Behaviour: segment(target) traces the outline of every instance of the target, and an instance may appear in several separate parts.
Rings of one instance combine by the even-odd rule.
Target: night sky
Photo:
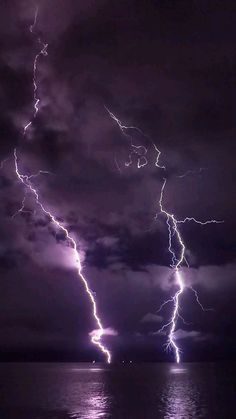
[[[4,163],[0,172],[0,278],[0,359],[67,360],[103,360],[102,356],[90,342],[89,334],[95,327],[88,298],[77,274],[72,252],[65,238],[35,204],[32,195],[26,194],[25,211],[12,217],[20,207],[26,191],[14,172],[13,150],[17,146],[20,169],[29,175],[40,170],[51,172],[32,179],[43,202],[69,230],[78,243],[83,260],[84,272],[96,297],[99,313],[104,325],[111,333],[103,338],[116,360],[173,360],[173,354],[164,352],[165,335],[156,333],[169,318],[171,306],[157,313],[162,302],[172,296],[175,289],[168,250],[168,236],[164,218],[159,216],[155,222],[164,172],[155,166],[156,154],[151,146],[152,140],[162,152],[160,163],[167,165],[167,183],[164,199],[166,209],[181,219],[190,216],[203,220],[215,218],[225,223],[202,226],[189,223],[180,227],[190,268],[183,271],[186,284],[196,289],[204,306],[214,310],[203,312],[197,304],[191,290],[186,290],[181,301],[181,314],[187,323],[178,322],[178,341],[183,351],[183,360],[231,359],[235,357],[236,299],[235,224],[236,46],[236,5],[234,1],[108,0],[40,0],[36,36],[28,30],[34,19],[35,6],[33,2],[20,0],[2,0],[0,8],[0,158]],[[130,151],[130,143],[104,108],[109,108],[124,124],[139,127],[144,134],[131,130],[134,141],[148,148],[148,165],[138,170],[136,158],[130,167],[125,167]],[[23,127],[33,116],[33,92],[32,79],[33,61],[39,49],[37,35],[48,44],[48,57],[40,57],[37,74],[40,110],[26,136],[22,135]]]

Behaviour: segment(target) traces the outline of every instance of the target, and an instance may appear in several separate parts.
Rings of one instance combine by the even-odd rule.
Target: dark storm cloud
[[[191,268],[186,274],[187,282],[198,289],[205,305],[214,307],[215,312],[199,313],[190,292],[185,295],[184,317],[192,322],[191,327],[180,325],[179,339],[184,339],[192,351],[192,341],[202,340],[221,343],[224,329],[230,330],[229,318],[234,316],[234,304],[225,313],[224,306],[235,288],[235,204],[235,45],[235,3],[180,1],[162,2],[122,1],[40,1],[37,30],[43,40],[48,43],[48,57],[41,57],[38,71],[40,111],[26,137],[22,138],[22,126],[32,118],[32,62],[38,49],[37,38],[30,34],[29,27],[34,17],[34,4],[23,1],[3,2],[1,15],[0,72],[1,76],[0,97],[1,159],[9,158],[1,170],[0,194],[1,232],[0,254],[3,294],[6,304],[1,317],[3,332],[2,346],[15,349],[24,341],[26,348],[37,348],[70,350],[77,346],[88,350],[88,334],[94,327],[82,286],[75,280],[74,261],[65,239],[38,210],[35,214],[32,197],[26,196],[26,212],[11,218],[20,206],[25,193],[13,172],[12,150],[17,144],[21,170],[28,174],[35,173],[40,169],[51,172],[34,179],[41,197],[48,208],[67,225],[79,243],[88,277],[97,296],[99,311],[106,327],[117,331],[119,335],[106,337],[108,343],[123,354],[133,338],[146,339],[146,345],[161,346],[163,337],[155,334],[160,325],[141,320],[155,316],[161,302],[173,293],[173,277],[169,268],[168,239],[164,219],[159,216],[155,222],[163,173],[154,166],[156,156],[151,145],[152,140],[162,151],[162,164],[166,165],[168,182],[164,199],[166,207],[181,219],[190,216],[202,219],[215,218],[225,220],[224,224],[202,227],[189,224],[181,227]],[[109,117],[104,104],[125,123],[138,126],[146,135],[140,135],[134,130],[130,132],[135,140],[148,147],[149,165],[142,169],[124,168],[130,152],[129,140],[121,135],[119,128]],[[222,307],[226,316],[217,324]],[[160,314],[168,319],[170,311]]]

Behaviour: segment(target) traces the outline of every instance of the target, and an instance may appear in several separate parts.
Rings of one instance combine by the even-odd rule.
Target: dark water
[[[1,381],[0,388],[0,419],[98,419],[102,418],[123,419],[177,419],[200,418],[215,419],[236,418],[236,364],[184,364],[180,367],[168,364],[141,364],[105,366],[101,364],[0,364]]]

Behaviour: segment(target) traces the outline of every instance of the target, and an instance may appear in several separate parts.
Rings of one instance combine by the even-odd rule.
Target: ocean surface
[[[103,418],[122,419],[179,419],[198,418],[217,419],[236,418],[236,365],[231,363],[225,364],[203,363],[183,364],[179,366],[172,364],[133,364],[111,365],[78,363],[12,364],[0,364],[0,419],[99,419]]]

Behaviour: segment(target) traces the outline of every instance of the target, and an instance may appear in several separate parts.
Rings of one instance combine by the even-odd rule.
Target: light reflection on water
[[[94,372],[103,371],[103,369],[99,368],[70,368],[69,371],[72,372],[85,371]]]
[[[84,411],[82,414],[81,409],[76,410],[78,411],[73,411],[69,413],[69,417],[75,419],[95,419],[106,418],[108,417],[107,408],[108,410],[108,405],[106,397],[103,395],[90,396],[86,399],[84,401]]]
[[[228,368],[212,364],[186,364],[181,366],[164,364],[122,365],[113,365],[109,366],[82,364],[14,364],[4,366],[0,364],[0,392],[1,396],[0,419],[160,419],[207,419],[211,418],[218,419],[225,417],[235,417],[235,384],[236,368],[230,364]]]
[[[204,409],[200,407],[199,394],[198,390],[188,375],[188,369],[183,367],[170,367],[164,384],[161,389],[160,400],[162,406],[159,410],[160,415],[154,417],[163,417],[163,419],[193,419],[206,417],[204,414]],[[83,403],[80,402],[78,408],[69,413],[69,417],[75,419],[96,419],[113,417],[112,412],[112,395],[107,393],[106,386],[96,386],[90,388],[90,390],[83,399]],[[77,369],[77,371],[105,371],[102,369],[97,369]],[[146,419],[153,417],[153,412],[148,413],[148,409]],[[136,401],[136,408],[138,408],[141,399]],[[136,413],[137,417],[140,417],[137,409]],[[141,395],[145,398],[145,392]],[[132,405],[133,401],[131,398],[130,402]]]
[[[187,372],[187,369],[182,367],[172,367],[170,370],[171,373],[176,374],[183,374]]]
[[[166,383],[166,385],[163,390],[162,399],[164,407],[164,419],[192,419],[205,417],[204,414],[204,408],[202,410],[199,395],[199,391],[196,385],[192,380],[187,368],[179,367],[171,367],[170,370],[170,376]]]
[[[68,373],[76,373],[78,377],[78,380],[73,381],[73,385],[69,380],[66,390],[67,394],[71,395],[70,397],[65,399],[65,406],[68,408],[70,404],[72,408],[68,413],[69,418],[74,419],[104,419],[109,417],[109,396],[106,394],[104,382],[104,368],[94,367],[87,367],[89,368],[81,367],[73,367],[68,369]],[[83,385],[81,385],[81,377]],[[94,372],[97,375],[93,376]]]

